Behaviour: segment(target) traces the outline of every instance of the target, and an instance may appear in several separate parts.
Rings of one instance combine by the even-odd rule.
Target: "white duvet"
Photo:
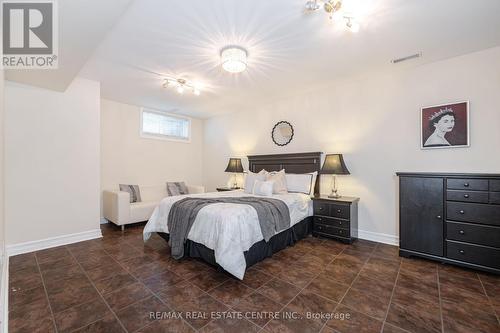
[[[242,204],[216,203],[204,207],[199,212],[188,235],[188,239],[206,246],[214,251],[216,262],[227,271],[239,279],[243,279],[246,267],[244,252],[250,249],[252,245],[264,239],[263,238],[256,211],[252,206]],[[177,201],[186,197],[231,197],[254,196],[239,190],[237,191],[206,193],[202,194],[167,197],[163,199],[153,213],[144,230],[144,240],[148,239],[153,232],[161,232],[168,233],[168,227],[167,220],[171,206]],[[289,209],[291,220],[291,226],[312,215],[312,202],[310,196],[302,193],[274,194],[272,198],[279,199],[286,203]]]

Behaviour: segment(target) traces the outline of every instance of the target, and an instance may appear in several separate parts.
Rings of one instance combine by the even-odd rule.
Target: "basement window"
[[[173,115],[159,111],[143,108],[141,112],[141,137],[156,139],[190,142],[191,124],[191,119],[189,118],[176,115]]]

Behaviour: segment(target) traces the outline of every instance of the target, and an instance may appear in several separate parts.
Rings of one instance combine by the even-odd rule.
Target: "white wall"
[[[289,97],[269,105],[252,104],[240,112],[207,120],[205,125],[204,168],[204,181],[209,190],[227,182],[227,176],[223,173],[228,157],[252,154],[321,151],[327,153],[343,153],[352,175],[340,177],[339,186],[343,195],[360,196],[359,230],[365,231],[362,236],[395,241],[399,232],[397,220],[397,171],[470,172],[500,172],[500,68],[500,48],[495,48],[386,75],[366,77],[338,82],[317,90]],[[471,132],[471,148],[420,150],[419,117],[421,107],[459,100],[470,100]],[[291,121],[296,131],[292,143],[283,148],[274,145],[269,135],[274,124],[281,120]],[[322,192],[328,192],[329,178],[322,186]]]
[[[0,69],[0,272],[2,272],[1,268],[4,261],[5,245],[5,230],[4,207],[4,87],[5,83],[4,78],[4,73],[3,69]],[[1,282],[1,276],[0,279]]]
[[[4,196],[4,73],[3,69],[0,69],[0,332],[7,332],[8,311],[6,305],[8,302],[8,258],[5,251],[5,239]],[[1,46],[0,47],[0,54],[3,54]],[[2,33],[1,27],[0,29],[0,33]],[[0,36],[0,38],[0,44],[2,41]]]
[[[140,107],[102,99],[101,104],[101,189],[118,189],[118,184],[160,185],[170,181],[184,181],[189,184],[202,185],[202,154],[203,124],[201,120],[192,118],[192,127],[191,142],[189,143],[143,138],[140,135]]]
[[[76,78],[66,91],[61,93],[25,85],[8,82],[5,89],[6,116],[5,151],[6,231],[8,248],[22,243],[66,235],[96,231],[99,227],[99,170],[100,162],[99,143],[100,129],[99,120],[100,98],[100,87],[98,82]]]

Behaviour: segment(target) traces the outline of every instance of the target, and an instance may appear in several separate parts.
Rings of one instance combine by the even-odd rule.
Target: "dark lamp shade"
[[[240,158],[230,158],[229,162],[226,169],[225,168],[225,172],[238,173],[242,173],[244,172]]]
[[[322,174],[336,174],[343,175],[350,174],[350,173],[345,164],[343,158],[342,154],[330,154],[326,155],[324,163],[320,172]]]

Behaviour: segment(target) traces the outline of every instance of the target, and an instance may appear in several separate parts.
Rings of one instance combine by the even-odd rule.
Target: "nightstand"
[[[242,189],[238,187],[237,188],[221,187],[215,189],[219,192],[230,191]]]
[[[315,196],[313,200],[314,215],[313,220],[313,235],[318,236],[332,238],[349,244],[359,237],[357,235],[358,225],[358,204],[359,198],[353,197],[328,198],[327,196]]]

